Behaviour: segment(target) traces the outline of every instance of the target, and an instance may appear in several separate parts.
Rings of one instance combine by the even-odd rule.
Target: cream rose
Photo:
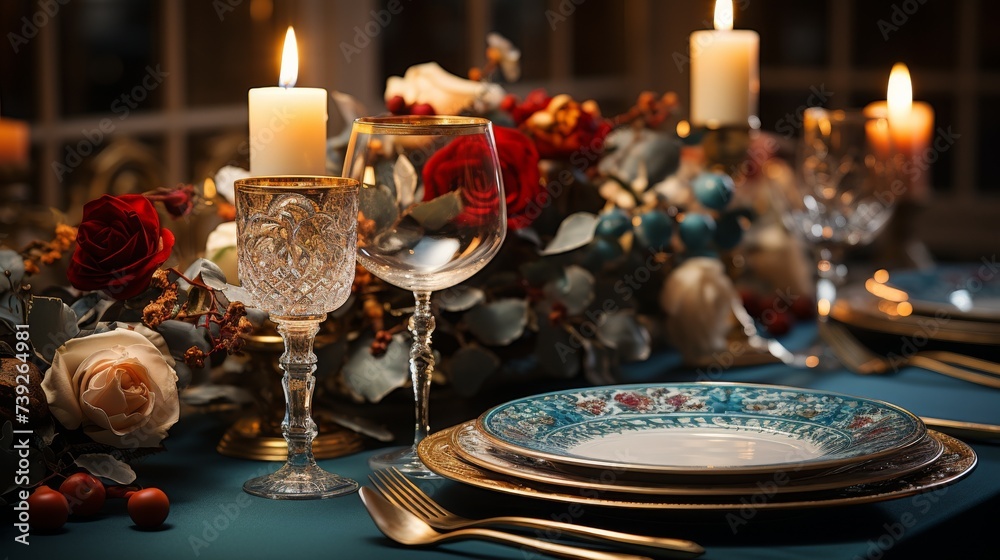
[[[42,384],[52,414],[67,428],[74,429],[82,426],[85,433],[97,442],[121,448],[153,447],[158,445],[179,417],[179,405],[176,373],[171,365],[172,359],[167,358],[143,335],[126,328],[80,338],[72,339],[58,349]]]
[[[449,73],[433,61],[413,66],[407,69],[403,77],[393,76],[388,78],[384,96],[386,100],[399,96],[403,97],[407,104],[429,103],[439,115],[453,115],[470,108],[479,113],[484,113],[499,106],[506,92],[498,85],[468,80]]]

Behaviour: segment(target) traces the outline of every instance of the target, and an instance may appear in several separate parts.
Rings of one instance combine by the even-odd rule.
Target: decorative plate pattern
[[[531,481],[554,485],[603,491],[670,496],[736,496],[750,494],[758,490],[761,476],[757,475],[752,482],[728,484],[702,478],[690,478],[685,481],[642,482],[605,472],[594,471],[591,477],[562,472],[548,460],[522,457],[492,446],[476,429],[474,422],[467,422],[448,429],[450,448],[462,460],[491,471]],[[785,472],[771,477],[783,482],[774,486],[774,493],[780,494],[834,489],[895,478],[924,467],[940,457],[944,449],[940,441],[928,435],[915,445],[888,457],[801,478],[793,472]]]
[[[884,457],[919,441],[927,432],[922,422],[911,413],[888,403],[827,392],[787,387],[731,383],[686,383],[597,387],[554,392],[515,400],[486,411],[477,421],[477,428],[493,445],[520,455],[545,459],[561,466],[606,469],[632,473],[733,475],[772,472],[777,468],[814,471]]]
[[[451,434],[447,430],[430,435],[418,445],[418,454],[425,465],[436,473],[445,478],[479,488],[519,496],[558,502],[640,510],[692,510],[735,511],[746,506],[746,502],[732,497],[665,497],[661,499],[624,493],[602,492],[584,488],[571,490],[566,487],[537,483],[493,472],[462,461],[455,453],[449,440]],[[931,430],[930,435],[941,442],[946,450],[938,460],[923,468],[910,474],[880,482],[861,484],[838,490],[767,496],[759,491],[741,499],[754,501],[754,507],[760,509],[798,509],[866,504],[911,496],[955,483],[971,473],[977,462],[976,454],[969,446],[954,438]]]

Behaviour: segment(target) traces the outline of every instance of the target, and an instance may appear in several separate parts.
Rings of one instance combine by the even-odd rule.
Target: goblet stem
[[[323,317],[310,317],[298,319],[275,318],[285,345],[285,351],[279,359],[279,363],[284,373],[282,380],[286,401],[286,413],[281,426],[288,447],[287,460],[284,466],[275,473],[247,481],[244,485],[244,490],[251,494],[274,499],[308,499],[333,497],[355,491],[358,487],[357,482],[325,471],[316,464],[312,449],[312,443],[318,431],[312,416],[312,401],[315,383],[316,356],[313,352],[313,343]]]
[[[431,337],[436,324],[430,308],[431,292],[414,292],[416,305],[415,310],[409,321],[409,329],[412,335],[409,364],[414,394],[415,410],[415,424],[413,445],[400,449],[395,449],[369,458],[369,466],[373,469],[395,468],[415,478],[438,478],[421,461],[417,453],[417,446],[429,434],[429,396],[431,381],[435,363],[431,346]]]
[[[429,434],[429,394],[432,376],[435,364],[431,344],[432,334],[436,324],[430,308],[431,292],[414,292],[416,305],[415,310],[409,321],[409,329],[412,335],[412,343],[410,351],[410,369],[415,401],[415,417],[414,448]]]
[[[816,255],[817,271],[816,297],[818,317],[821,322],[827,320],[830,312],[836,301],[838,287],[843,284],[846,273],[846,268],[841,262],[842,250],[839,246],[823,245],[817,247]]]
[[[280,366],[284,372],[282,383],[286,399],[286,413],[281,426],[288,448],[287,463],[295,467],[302,467],[315,464],[312,449],[312,443],[318,431],[315,423],[312,418],[312,400],[315,384],[314,376],[316,356],[313,352],[314,339],[319,329],[319,322],[305,321],[279,321],[277,330],[282,336],[285,343],[285,351],[279,359]]]

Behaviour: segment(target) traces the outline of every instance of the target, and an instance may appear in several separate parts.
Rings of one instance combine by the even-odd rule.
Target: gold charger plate
[[[643,495],[600,491],[578,487],[575,492],[569,488],[535,482],[487,470],[461,460],[452,447],[450,430],[444,430],[429,436],[418,445],[418,455],[429,469],[442,477],[482,489],[543,500],[618,508],[658,510],[735,510],[746,506],[746,502],[727,497],[716,499],[710,497],[672,497],[660,499]],[[884,481],[853,486],[844,489],[779,495],[770,493],[767,482],[753,495],[746,496],[758,509],[796,509],[864,504],[911,496],[955,483],[969,474],[975,467],[977,460],[975,452],[963,442],[941,433],[929,431],[930,435],[940,441],[945,447],[944,453],[938,460],[919,470],[904,476]]]
[[[855,286],[841,291],[841,296],[833,306],[829,316],[842,323],[868,330],[911,337],[921,336],[933,340],[979,344],[1000,344],[1000,322],[988,321],[977,321],[957,318],[943,311],[933,315],[912,314],[905,316],[887,314],[879,309],[879,299],[859,287]]]
[[[627,479],[624,474],[608,470],[595,470],[590,477],[566,472],[546,460],[514,454],[494,446],[478,432],[474,420],[443,430],[449,434],[450,448],[459,459],[487,470],[535,482],[563,487],[580,488],[599,491],[662,496],[743,496],[760,490],[759,483],[778,480],[781,484],[774,484],[772,491],[776,494],[798,493],[837,489],[864,483],[872,483],[899,477],[927,466],[944,454],[944,445],[940,440],[929,435],[916,444],[891,456],[796,479],[793,471],[776,471],[753,482],[726,484],[706,481],[703,477],[682,481],[664,477],[662,483]]]

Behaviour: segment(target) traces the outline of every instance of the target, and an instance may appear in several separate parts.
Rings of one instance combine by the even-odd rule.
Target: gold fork
[[[886,373],[894,370],[901,365],[911,365],[965,381],[1000,389],[1000,365],[987,361],[947,352],[918,352],[907,358],[903,357],[891,360],[874,352],[864,345],[844,327],[830,321],[820,322],[820,335],[830,346],[836,356],[846,366],[854,372],[865,375]],[[982,371],[971,371],[966,367],[973,367]]]
[[[548,534],[556,532],[592,540],[655,548],[674,557],[693,558],[704,554],[704,548],[689,540],[637,535],[550,520],[509,516],[475,520],[462,517],[449,511],[434,501],[396,469],[387,470],[376,470],[369,478],[386,499],[395,505],[409,511],[435,528],[447,530],[486,526],[514,526],[544,530]]]

